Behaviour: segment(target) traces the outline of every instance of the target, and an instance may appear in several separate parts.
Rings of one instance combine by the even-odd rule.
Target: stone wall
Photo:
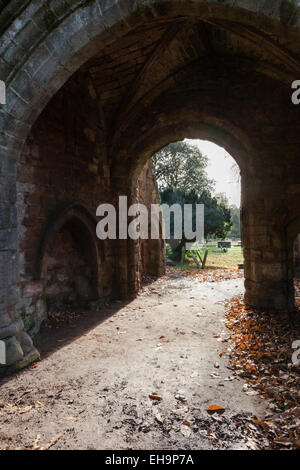
[[[299,234],[296,239],[294,245],[294,265],[295,277],[298,279],[300,279],[300,234]]]

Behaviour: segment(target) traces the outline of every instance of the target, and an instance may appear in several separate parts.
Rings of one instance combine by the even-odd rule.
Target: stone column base
[[[294,310],[295,306],[293,285],[292,281],[288,282],[275,283],[271,285],[266,283],[246,280],[245,283],[246,290],[245,299],[246,304],[257,309],[280,311],[286,310],[290,311]]]
[[[31,337],[23,330],[24,326],[22,320],[18,320],[8,326],[0,329],[0,339],[5,345],[5,364],[0,364],[0,376],[6,375],[8,373],[24,368],[31,363],[40,359],[40,354],[34,346]]]

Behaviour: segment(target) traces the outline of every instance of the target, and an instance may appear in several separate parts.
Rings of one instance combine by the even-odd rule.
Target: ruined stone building
[[[234,157],[240,168],[242,181],[242,213],[245,266],[245,298],[249,305],[264,309],[292,309],[294,304],[294,242],[300,231],[300,106],[292,102],[292,83],[300,78],[300,9],[291,0],[231,0],[215,1],[193,0],[0,0],[0,79],[6,83],[6,103],[0,107],[0,336],[7,344],[8,364],[23,365],[37,356],[29,335],[37,332],[49,309],[63,302],[132,297],[139,288],[142,271],[154,275],[162,275],[164,268],[162,241],[100,240],[96,237],[96,209],[102,202],[116,204],[119,195],[127,195],[130,202],[143,201],[147,206],[158,199],[148,162],[154,152],[171,142],[188,138],[207,139],[223,147]]]

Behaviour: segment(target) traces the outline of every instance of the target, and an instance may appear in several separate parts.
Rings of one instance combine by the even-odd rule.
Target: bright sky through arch
[[[240,179],[238,181],[239,170],[238,166],[233,158],[221,147],[208,141],[200,140],[196,140],[185,139],[185,141],[198,147],[202,153],[208,157],[209,163],[206,171],[209,177],[215,181],[215,187],[214,194],[225,193],[230,203],[240,207],[241,189]]]

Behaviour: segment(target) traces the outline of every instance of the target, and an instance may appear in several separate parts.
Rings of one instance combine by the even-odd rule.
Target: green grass
[[[208,248],[208,253],[206,265],[206,269],[228,269],[237,268],[239,264],[243,263],[244,259],[242,249],[241,247],[233,247],[226,252],[228,253],[223,253],[220,249],[216,247],[216,244],[210,244],[201,250],[202,255],[204,253],[204,249]],[[194,269],[197,267],[192,259],[183,265],[176,265],[175,267],[179,269]]]

